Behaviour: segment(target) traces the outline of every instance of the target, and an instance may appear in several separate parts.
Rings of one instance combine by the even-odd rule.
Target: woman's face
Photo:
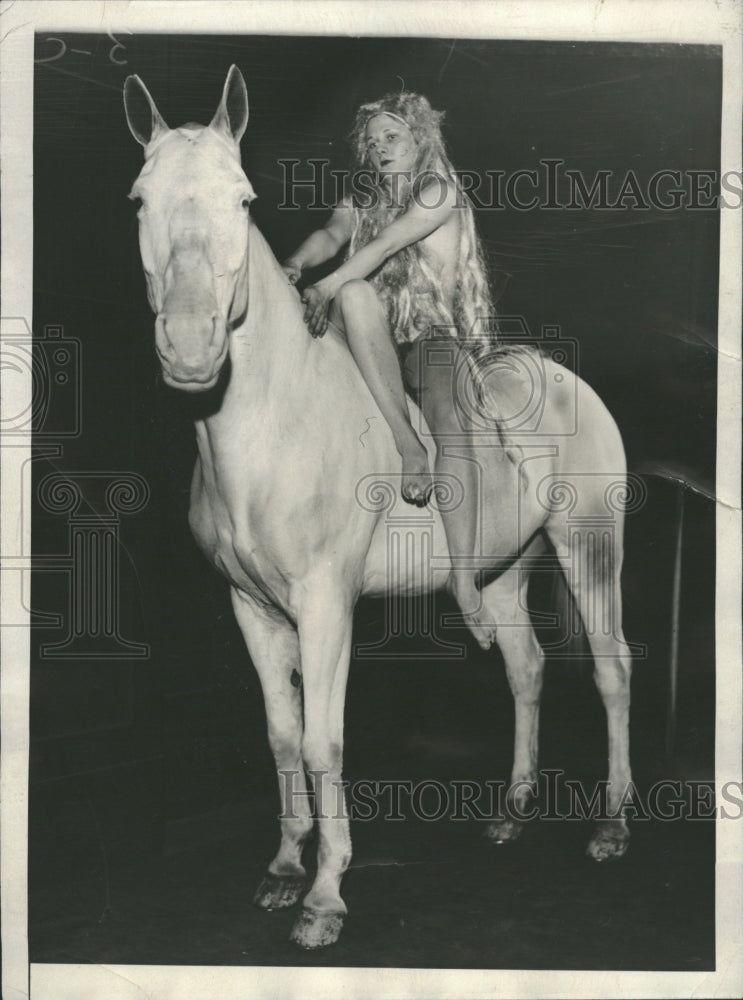
[[[381,112],[368,121],[365,135],[367,156],[373,167],[382,175],[412,171],[415,162],[416,142],[410,129],[402,121]]]

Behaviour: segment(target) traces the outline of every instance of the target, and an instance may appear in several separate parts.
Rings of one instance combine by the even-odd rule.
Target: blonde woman
[[[304,269],[321,265],[347,246],[345,261],[337,270],[304,290],[305,320],[313,337],[322,336],[330,322],[342,332],[370,390],[389,425],[402,461],[402,497],[410,503],[427,504],[433,485],[426,451],[410,422],[404,383],[417,399],[438,447],[434,474],[459,479],[463,489],[463,503],[441,512],[452,562],[449,587],[478,643],[488,649],[495,637],[495,627],[479,616],[480,600],[473,561],[478,511],[478,467],[461,453],[472,445],[465,416],[456,398],[454,376],[466,359],[464,353],[487,342],[492,309],[487,277],[470,202],[462,190],[447,155],[441,133],[442,115],[421,95],[405,91],[359,107],[350,137],[353,151],[352,180],[361,180],[335,209],[324,227],[312,233],[282,265],[291,283],[297,283]],[[441,337],[453,351],[453,364],[441,364]],[[447,453],[444,442],[457,443],[457,455]]]

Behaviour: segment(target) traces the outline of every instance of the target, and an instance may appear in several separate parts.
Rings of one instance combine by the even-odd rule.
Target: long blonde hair
[[[461,217],[459,249],[455,265],[456,285],[452,310],[447,307],[440,281],[421,242],[404,248],[392,256],[369,279],[386,306],[393,335],[398,345],[410,342],[433,326],[454,327],[457,339],[478,354],[494,342],[494,313],[483,250],[476,230],[472,204],[461,186],[447,154],[441,132],[442,112],[434,110],[424,96],[409,92],[387,95],[358,109],[350,136],[354,169],[366,173],[372,184],[371,206],[366,207],[353,197],[355,224],[348,251],[349,256],[368,243],[395,219],[407,211],[416,192],[415,178],[437,174],[455,183]],[[372,118],[385,112],[401,118],[411,131],[416,142],[416,156],[410,180],[402,179],[395,200],[370,169],[365,129]]]

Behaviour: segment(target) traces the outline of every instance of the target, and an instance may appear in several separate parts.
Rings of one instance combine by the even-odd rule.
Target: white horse
[[[313,825],[305,774],[312,774],[319,836],[317,874],[291,932],[294,942],[311,949],[338,939],[346,910],[339,887],[352,855],[346,806],[336,807],[342,765],[344,703],[350,656],[353,608],[361,595],[384,595],[391,586],[407,594],[444,586],[448,573],[446,539],[438,509],[413,507],[399,500],[401,464],[390,433],[341,335],[334,329],[317,341],[308,334],[300,300],[248,213],[254,192],[241,167],[239,144],[248,121],[247,90],[235,66],[228,73],[220,105],[210,125],[168,128],[139,77],[128,77],[123,96],[129,126],[146,159],[129,197],[140,199],[139,238],[149,300],[156,317],[156,346],[165,383],[191,393],[211,391],[212,411],[196,423],[198,454],[191,490],[190,527],[207,557],[229,580],[235,614],[264,691],[269,738],[281,782],[294,777],[292,807],[281,816],[281,843],[254,900],[265,909],[294,905],[306,887],[301,851]],[[625,488],[625,458],[618,429],[596,394],[568,370],[540,357],[542,375],[535,407],[533,385],[510,364],[491,365],[484,392],[501,418],[500,431],[484,411],[477,448],[481,479],[480,564],[492,567],[494,579],[481,589],[483,608],[492,615],[516,706],[512,804],[523,813],[537,772],[538,716],[544,660],[527,612],[526,593],[530,565],[550,539],[584,620],[595,662],[595,679],[608,716],[608,801],[618,815],[598,823],[587,853],[599,860],[623,855],[630,837],[620,806],[631,779],[628,743],[630,662],[621,632],[620,578],[623,528],[622,505],[607,517],[607,498]],[[420,556],[402,558],[390,583],[388,527],[400,516],[410,551],[425,552],[431,572],[420,572]],[[504,416],[528,411],[534,416],[527,431],[504,446]],[[496,842],[515,839],[522,826],[514,817],[490,822],[487,833]],[[411,418],[428,444],[432,468],[435,446],[418,409],[410,401]]]

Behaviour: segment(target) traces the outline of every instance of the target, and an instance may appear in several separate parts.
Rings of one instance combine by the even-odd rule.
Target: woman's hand
[[[302,292],[302,301],[305,305],[304,321],[308,325],[311,335],[316,338],[324,336],[327,329],[330,304],[335,294],[335,287],[328,277],[308,287]]]
[[[283,270],[287,277],[290,284],[295,285],[300,280],[302,273],[302,268],[290,258],[281,265]]]

